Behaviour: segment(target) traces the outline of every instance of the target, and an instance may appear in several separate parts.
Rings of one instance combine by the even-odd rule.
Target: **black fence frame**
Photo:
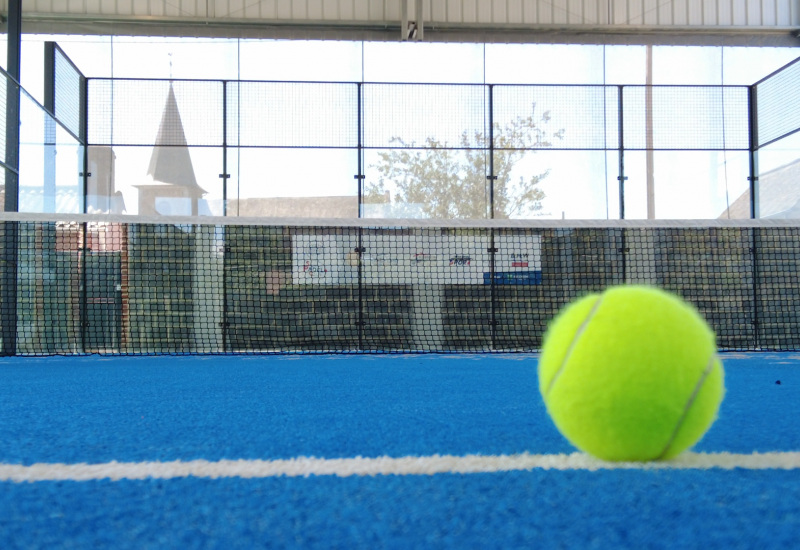
[[[744,229],[743,240],[749,242],[747,253],[750,257],[746,278],[750,287],[751,304],[740,317],[751,329],[749,338],[729,340],[720,343],[724,349],[800,349],[800,343],[789,335],[797,332],[794,320],[786,321],[771,332],[785,337],[771,340],[763,327],[773,309],[796,310],[793,289],[798,286],[793,247],[800,239],[791,225],[784,228],[782,243],[789,246],[788,250],[774,250],[768,243],[772,238],[770,230],[753,227]],[[758,150],[800,131],[800,126],[784,128],[774,135],[764,131],[761,114],[775,108],[777,99],[769,94],[769,86],[777,80],[788,78],[794,83],[800,63],[795,62],[750,87],[706,86],[602,86],[604,97],[615,90],[618,101],[618,143],[597,149],[618,152],[621,217],[624,217],[625,152],[635,150],[662,150],[646,139],[644,146],[631,146],[625,132],[625,95],[627,90],[638,90],[647,95],[659,89],[708,88],[721,89],[745,89],[747,96],[748,112],[747,147],[676,147],[682,150],[747,150],[750,157],[751,217],[758,217]],[[2,341],[0,355],[14,355],[20,353],[17,346],[19,311],[19,280],[21,241],[20,219],[7,218],[2,224],[3,234],[0,258],[2,265],[2,293],[0,303]],[[59,124],[69,132],[88,150],[89,146],[107,144],[91,142],[89,122],[91,116],[90,89],[93,83],[105,79],[86,79],[80,74],[80,88],[77,98],[81,126],[76,131],[58,119],[56,84],[48,80],[49,93],[46,108]],[[352,147],[358,154],[358,171],[354,176],[359,182],[359,217],[362,213],[364,181],[363,155],[366,150],[378,147],[369,143],[364,125],[364,89],[374,83],[326,83],[344,86],[354,86],[357,91],[357,114],[354,121],[356,141]],[[493,160],[496,146],[493,134],[495,113],[494,95],[504,85],[480,84],[489,103],[484,113],[485,131],[489,138],[485,146],[476,148],[486,151],[489,159],[487,179],[492,197],[492,184],[495,177]],[[576,287],[575,292],[562,294],[557,301],[562,304],[575,294],[626,281],[629,263],[627,230],[623,230],[612,248],[620,255],[616,269],[620,269],[624,277]],[[84,227],[84,242],[78,254],[82,256],[80,271],[84,277],[77,302],[79,314],[77,319],[71,319],[80,327],[87,327],[89,306],[87,294],[88,272],[86,257],[90,249],[85,240],[88,233]],[[498,288],[493,283],[489,287],[489,345],[480,348],[480,352],[510,348],[498,345],[499,319]],[[8,147],[2,164],[7,176],[5,211],[14,211],[7,206],[17,199],[13,195],[17,190],[14,184],[19,173],[14,164],[15,160],[13,143],[7,143]],[[222,179],[227,182],[227,152],[232,147],[241,145],[228,143],[228,127],[230,119],[225,98],[222,104],[223,131],[218,144],[200,146],[222,147],[224,153]],[[12,100],[20,90],[19,84],[6,75],[11,91],[6,109],[6,126],[19,120],[19,105]],[[246,351],[232,347],[228,323],[228,312],[225,308],[222,347],[206,351],[217,352]],[[365,328],[364,307],[365,285],[359,276],[357,291],[359,317],[356,326]],[[356,345],[340,351],[378,351],[365,344],[369,339],[359,331]],[[800,95],[795,94],[787,98],[781,96],[782,108],[791,107],[792,112],[800,112]],[[84,353],[98,351],[86,343],[85,328],[81,328],[81,344],[70,352]],[[702,303],[707,300],[702,294],[686,296],[714,319],[713,307],[710,311]],[[135,350],[132,353],[180,353],[192,351],[177,349]],[[679,286],[663,280],[660,285],[685,293],[690,286]],[[239,81],[214,81],[222,84],[224,99],[229,85],[241,85]],[[741,269],[723,270],[728,278],[741,276]],[[226,309],[229,302],[229,287],[223,284],[223,302]],[[763,282],[775,276],[781,279],[777,285],[765,286]],[[53,61],[60,51],[55,45],[47,47]],[[535,349],[535,339],[516,349],[528,350]],[[772,260],[780,262],[789,268],[775,270]],[[471,351],[467,349],[450,347],[436,351]],[[62,353],[44,348],[32,353]],[[47,65],[54,79],[56,62]],[[89,175],[84,167],[84,193]],[[580,232],[580,228],[569,229],[562,226],[560,230]],[[564,150],[585,150],[585,147],[568,147]],[[107,145],[133,145],[129,143],[114,143],[113,139]],[[394,84],[390,86],[427,86],[408,84]],[[201,217],[190,223],[206,223]],[[762,308],[767,301],[776,307]],[[14,133],[7,130],[7,138],[14,138]],[[489,217],[493,216],[495,208],[491,205]],[[584,254],[589,256],[595,253],[585,249]],[[790,301],[784,299],[788,291],[791,295]],[[713,233],[718,229],[712,227],[707,230]],[[555,313],[548,308],[545,314]],[[315,145],[298,145],[303,148]],[[495,232],[491,231],[492,244]],[[468,86],[455,84],[443,86]],[[254,143],[253,147],[265,147]],[[557,146],[547,150],[559,150]]]
[[[91,99],[93,87],[111,86],[109,97],[116,102],[115,86],[143,85],[219,86],[220,103],[207,106],[223,124],[216,135],[209,135],[187,143],[162,143],[116,135],[126,131],[110,120],[98,121],[109,113],[108,106],[97,107],[95,101],[89,104],[89,147],[182,147],[219,148],[222,152],[222,169],[219,177],[223,183],[223,202],[226,207],[230,196],[228,187],[231,177],[228,168],[230,151],[237,149],[347,149],[356,152],[357,166],[353,177],[357,182],[358,218],[363,217],[366,171],[364,164],[365,153],[372,150],[460,150],[483,151],[486,156],[486,180],[488,201],[485,219],[493,219],[497,216],[494,201],[497,176],[494,163],[495,153],[502,151],[600,151],[618,153],[617,176],[621,220],[625,218],[626,151],[739,151],[750,153],[750,180],[756,183],[758,141],[756,103],[755,86],[722,85],[608,85],[546,84],[542,85],[391,83],[367,82],[298,82],[168,79],[88,78],[86,96]],[[293,138],[287,138],[287,143],[242,143],[230,137],[236,135],[241,120],[236,111],[236,104],[229,105],[239,86],[289,87],[293,86],[352,89],[357,102],[352,109],[352,119],[343,130],[349,135],[339,143],[309,141],[297,144]],[[447,142],[430,149],[419,143],[396,145],[386,142],[376,143],[371,140],[368,119],[369,95],[374,88],[391,89],[476,89],[484,99],[480,116],[484,142],[465,146]],[[509,149],[498,144],[495,138],[498,92],[515,89],[527,91],[537,89],[542,91],[577,90],[597,90],[608,102],[602,114],[606,128],[600,144],[592,137],[583,145],[516,146]],[[737,94],[747,106],[739,115],[745,125],[738,129],[738,138],[732,138],[730,129],[722,128],[717,137],[695,139],[695,133],[686,131],[680,139],[670,138],[660,145],[651,120],[647,120],[645,128],[626,128],[643,110],[635,103],[644,101],[646,109],[653,109],[653,97],[662,94],[683,94],[692,92],[721,94],[722,102],[721,111],[723,118],[730,115],[725,110],[726,94]],[[97,126],[112,127],[110,134],[98,136],[92,132]],[[756,217],[755,200],[751,194],[751,214]]]

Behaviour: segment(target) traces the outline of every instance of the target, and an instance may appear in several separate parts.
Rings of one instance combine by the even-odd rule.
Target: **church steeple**
[[[184,187],[193,196],[200,197],[206,192],[199,187],[195,175],[181,118],[176,99],[172,82],[170,82],[170,87],[147,172],[152,177],[154,181]]]

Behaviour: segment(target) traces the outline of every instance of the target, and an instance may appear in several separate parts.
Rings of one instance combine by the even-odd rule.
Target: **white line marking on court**
[[[523,454],[494,456],[474,455],[459,456],[441,455],[413,457],[341,458],[337,459],[305,458],[266,460],[229,460],[209,461],[205,460],[127,463],[115,461],[103,464],[75,464],[41,463],[29,465],[0,464],[0,481],[25,482],[48,481],[65,481],[166,479],[192,477],[205,478],[268,478],[275,477],[417,475],[486,473],[533,470],[586,470],[591,471],[620,469],[637,470],[678,469],[747,469],[752,470],[775,469],[791,470],[800,469],[800,452],[775,452],[748,454],[714,453],[709,454],[688,452],[671,461],[641,463],[605,462],[580,453],[552,455]]]

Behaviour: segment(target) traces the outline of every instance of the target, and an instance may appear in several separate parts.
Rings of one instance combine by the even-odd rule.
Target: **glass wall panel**
[[[84,75],[94,77],[112,76],[113,63],[111,58],[112,46],[112,37],[104,36],[42,35],[23,34],[21,56],[21,82],[25,90],[40,103],[44,104],[44,63],[45,43],[49,41],[56,42],[77,66]],[[3,50],[0,54],[0,65],[6,66],[6,57],[5,42],[3,42]],[[137,62],[137,66],[141,72],[147,72],[150,63]]]
[[[44,104],[44,40],[37,36],[32,36],[23,34],[20,55],[21,59],[20,76],[19,81],[25,91],[40,104]],[[3,68],[7,65],[6,59],[5,55],[2,59]]]
[[[384,42],[363,42],[364,62],[363,72],[360,79],[366,82],[409,83],[452,83],[479,84],[485,82],[484,73],[484,44],[433,43]]]
[[[647,52],[645,46],[605,46],[604,50],[605,54],[603,61],[605,72],[605,83],[616,85],[642,85],[646,84],[647,67],[646,56]]]
[[[630,151],[625,153],[625,219],[696,219],[749,218],[749,205],[747,195],[749,188],[749,154],[745,151],[654,151],[649,161],[647,151]],[[654,212],[649,212],[648,203],[654,206]]]
[[[227,79],[234,80],[238,78],[238,44],[236,39],[222,39],[194,38],[190,40],[183,38],[151,37],[115,37],[113,43],[113,77],[118,78],[150,78]],[[84,72],[91,75],[93,70]]]
[[[282,148],[230,148],[229,152],[228,165],[231,176],[228,186],[227,216],[282,217],[316,217],[357,218],[359,213],[358,204],[358,158],[356,149]]]
[[[800,133],[796,133],[788,137],[771,144],[759,150],[758,154],[759,166],[759,206],[758,217],[765,218],[800,218]]]
[[[495,191],[495,217],[527,219],[535,218],[556,219],[613,219],[619,216],[619,193],[616,175],[618,168],[618,152],[571,150],[567,151],[541,150],[507,152],[499,151],[495,153],[495,171],[498,176],[497,184],[500,192]]]
[[[476,149],[381,149],[365,151],[365,171],[366,177],[363,213],[365,217],[422,218],[457,219],[465,218],[484,219],[489,217],[488,155],[487,151]]]
[[[94,113],[90,127],[90,161],[115,180],[91,181],[87,210],[140,213],[141,180],[161,181],[150,169],[151,156],[169,151],[189,162],[204,201],[196,205],[210,213],[273,215],[289,212],[327,212],[321,205],[266,207],[263,200],[358,197],[357,174],[366,170],[364,215],[499,217],[605,218],[619,216],[618,147],[625,145],[630,179],[649,156],[652,171],[672,149],[718,150],[698,156],[723,155],[729,183],[739,151],[749,146],[746,88],[719,88],[721,82],[751,83],[760,67],[764,72],[779,67],[793,52],[791,48],[650,47],[652,64],[648,67],[648,47],[559,44],[477,44],[124,38],[97,39],[100,55],[96,69],[79,66],[91,75],[111,71],[113,75],[170,78],[162,81],[91,81],[89,104]],[[669,204],[647,207],[647,190],[628,180],[627,216],[666,216],[682,211]],[[414,163],[420,170],[439,163],[439,173],[413,177],[444,194],[468,188],[464,207],[451,207],[452,200],[418,195],[408,173]],[[700,197],[702,217],[737,216],[730,184],[724,201]],[[490,214],[488,144],[490,113],[494,122],[494,168],[498,183],[494,211]],[[681,186],[659,184],[679,178],[665,167],[657,171],[650,197],[667,196]],[[88,52],[90,39],[66,40],[64,48],[92,66]],[[510,139],[515,121],[535,121],[536,139]],[[521,194],[533,177],[544,196],[528,195],[524,204],[508,202],[514,193]],[[619,135],[619,88],[607,84],[625,84],[624,133]],[[667,84],[648,93],[643,85],[649,70],[655,84]],[[208,155],[196,146],[222,147],[224,141],[231,149]],[[152,68],[138,62],[143,52],[152,52]],[[715,190],[721,176],[697,184]],[[349,203],[334,207],[334,212],[353,211]],[[358,146],[362,144],[362,170],[358,170]],[[175,200],[170,210],[188,211]],[[493,104],[490,109],[488,84],[492,84]],[[213,77],[215,81],[181,80]],[[387,157],[399,166],[390,169]]]
[[[502,84],[604,84],[604,46],[597,46],[557,44],[486,44],[486,82]]]
[[[222,215],[223,209],[222,148],[167,146],[96,146],[89,148],[89,170],[87,211],[121,213],[145,215]]]
[[[652,83],[656,85],[718,85],[722,83],[722,48],[718,47],[686,46],[653,46],[652,51]]]
[[[57,42],[59,46],[86,77],[100,78],[113,76],[114,65],[112,55],[114,41],[117,37],[102,36],[54,35],[56,36],[39,36],[40,40]]]
[[[83,184],[84,146],[62,127],[57,125],[56,132],[55,173],[55,189],[54,212],[59,213],[76,213],[84,211],[84,188]]]
[[[297,81],[356,82],[363,80],[362,42],[329,41],[271,40],[241,40],[239,44],[239,80]]]
[[[723,53],[724,85],[751,85],[799,57],[797,48],[725,47]]]
[[[19,212],[78,213],[83,212],[83,195],[81,181],[83,158],[83,150],[79,143],[70,133],[65,130],[29,96],[23,92],[20,99],[20,168],[19,191]]]

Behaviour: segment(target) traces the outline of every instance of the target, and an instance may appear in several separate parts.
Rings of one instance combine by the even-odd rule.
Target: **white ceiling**
[[[23,32],[82,34],[153,35],[386,40],[400,40],[407,21],[422,21],[425,41],[520,42],[587,42],[720,43],[743,42],[768,45],[800,45],[795,35],[800,28],[800,0],[23,0]],[[0,0],[0,11],[7,12],[9,0]]]

